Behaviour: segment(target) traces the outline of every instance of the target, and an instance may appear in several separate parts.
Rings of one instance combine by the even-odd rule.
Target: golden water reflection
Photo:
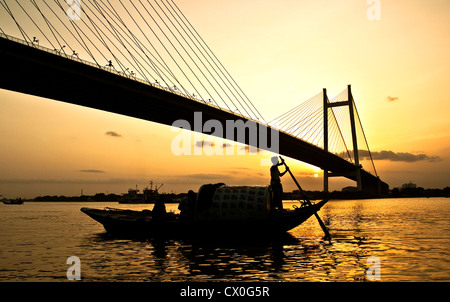
[[[331,201],[320,212],[321,217],[330,230],[332,237],[330,242],[322,239],[323,233],[317,222],[313,217],[281,239],[255,240],[251,238],[228,240],[214,238],[188,239],[144,240],[112,237],[104,231],[103,227],[79,211],[80,203],[67,204],[37,203],[21,208],[2,208],[0,226],[3,230],[0,252],[0,281],[66,281],[67,257],[74,255],[82,260],[82,280],[87,281],[318,281],[367,281],[368,257],[375,256],[380,259],[381,281],[450,281],[450,229],[448,222],[450,203],[445,199],[423,199],[401,200],[384,199],[380,200],[365,200]]]

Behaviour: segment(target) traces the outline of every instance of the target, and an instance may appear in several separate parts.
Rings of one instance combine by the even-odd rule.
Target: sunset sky
[[[447,91],[450,81],[450,2],[446,0],[413,0],[381,1],[379,20],[368,20],[367,11],[373,6],[365,0],[321,1],[285,0],[176,0],[177,4],[265,118],[269,121],[327,88],[329,98],[340,93],[350,84],[379,176],[393,188],[410,181],[424,188],[443,188],[450,185],[450,98]],[[269,167],[261,166],[261,155],[206,156],[186,155],[174,156],[170,143],[179,134],[168,126],[0,89],[0,194],[10,198],[20,197],[29,198],[41,195],[74,195],[106,192],[119,194],[136,185],[141,189],[151,181],[163,185],[161,191],[181,193],[190,189],[197,190],[203,183],[224,182],[230,185],[265,185],[269,183]],[[308,165],[289,160],[289,164],[304,190],[322,190],[322,171]],[[334,190],[355,183],[342,179],[330,179],[330,189]],[[294,184],[287,174],[283,179],[284,190],[296,189]]]

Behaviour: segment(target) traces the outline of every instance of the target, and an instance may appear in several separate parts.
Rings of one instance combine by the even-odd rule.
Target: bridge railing
[[[65,51],[61,50],[53,49],[40,45],[34,42],[28,41],[0,32],[0,37],[9,40],[31,47],[78,62],[84,64],[130,79],[152,87],[172,93],[208,106],[213,107],[218,109],[242,117],[240,118],[248,119],[252,120],[256,122],[261,122],[249,117],[244,116],[238,113],[219,106],[205,101],[197,98],[191,95],[182,93],[173,89],[169,87],[165,87],[157,83],[153,83],[142,79],[134,75],[117,70],[113,67],[105,66],[86,60],[79,58],[77,54],[68,55]]]

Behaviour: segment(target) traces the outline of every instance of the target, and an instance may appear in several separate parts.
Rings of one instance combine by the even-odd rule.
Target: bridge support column
[[[323,118],[324,140],[324,150],[329,152],[328,139],[328,109],[334,107],[345,106],[349,106],[349,110],[351,129],[352,138],[353,150],[355,165],[354,175],[356,179],[357,185],[357,191],[362,191],[361,170],[362,167],[359,162],[359,157],[357,140],[355,118],[354,107],[354,103],[353,98],[351,92],[351,87],[352,86],[348,85],[348,101],[336,102],[330,103],[327,96],[326,89],[323,89]],[[324,192],[328,192],[329,188],[328,178],[337,176],[339,175],[334,174],[330,174],[329,172],[324,170]]]
[[[328,99],[326,90],[324,87],[323,92],[323,120],[324,140],[324,150],[328,152],[328,103]],[[326,193],[330,192],[329,191],[328,175],[328,171],[324,169],[323,174],[323,178],[324,184],[323,191]]]
[[[357,141],[356,128],[354,110],[354,101],[351,92],[351,85],[348,85],[348,101],[350,118],[353,148],[354,157],[356,170],[355,169],[357,186],[357,191],[361,192],[362,190],[361,175],[361,166],[359,162],[359,155]]]
[[[324,188],[323,189],[324,192],[327,193],[329,192],[328,174],[328,171],[324,170],[323,173]]]

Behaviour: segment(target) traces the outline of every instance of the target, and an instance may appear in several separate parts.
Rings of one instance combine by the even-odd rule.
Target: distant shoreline
[[[92,201],[80,200],[69,200],[71,201],[63,200],[41,200],[27,199],[23,199],[22,198],[23,202],[29,203],[52,202],[60,202],[64,203],[77,202],[86,202],[94,204],[97,203],[103,203],[107,202],[112,203],[116,203],[122,205],[152,205],[155,203],[120,203],[116,201],[96,201],[90,200]],[[421,196],[403,196],[399,197],[387,196],[388,197],[358,198],[330,198],[330,201],[353,200],[357,200],[362,199],[360,200],[381,199],[391,199],[424,198],[450,198],[450,196],[433,196],[429,197]],[[166,201],[165,204],[178,204],[180,201]],[[292,201],[294,202],[302,199],[296,198],[294,199],[283,199],[283,201]],[[311,199],[311,201],[320,200],[318,199]]]
[[[402,189],[395,188],[390,190],[389,195],[383,196],[375,196],[362,192],[351,192],[335,191],[327,193],[320,191],[305,191],[309,199],[316,200],[328,199],[332,200],[353,199],[367,199],[390,198],[409,198],[446,197],[450,197],[450,186],[443,189],[426,189],[419,187],[400,190]],[[55,201],[62,202],[119,202],[122,195],[98,193],[94,195],[70,196],[52,196],[48,195],[44,196],[39,196],[32,199],[26,199],[22,198],[23,201],[30,202],[51,202]],[[160,194],[166,197],[165,203],[178,203],[183,198],[187,196],[187,193],[176,194],[172,193],[170,194]],[[283,200],[302,200],[303,198],[298,190],[293,190],[295,191],[283,193]],[[141,203],[144,204],[154,204],[152,203]]]
[[[80,200],[82,199],[75,200],[77,199],[71,200],[45,200],[25,199],[21,199],[25,202],[37,202],[35,203],[42,202],[68,202],[66,203],[73,202],[87,202],[91,203],[114,202],[119,204],[119,203],[117,200],[103,200],[99,201],[91,200]],[[150,204],[154,204],[154,202],[148,202],[144,203],[120,203],[120,204],[125,205],[132,205],[143,204],[141,205]],[[163,203],[168,204],[177,204],[180,202],[178,201],[166,201]]]

